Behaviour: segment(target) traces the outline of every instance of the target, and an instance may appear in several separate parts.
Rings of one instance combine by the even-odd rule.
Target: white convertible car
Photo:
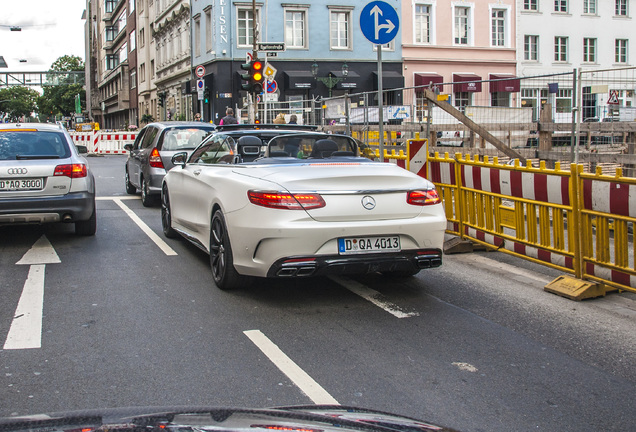
[[[419,270],[440,266],[442,262],[442,247],[446,221],[440,198],[432,183],[393,164],[376,162],[360,156],[356,141],[346,136],[309,132],[297,133],[242,129],[216,133],[204,141],[188,158],[185,152],[172,156],[175,167],[166,174],[162,188],[162,228],[169,239],[181,235],[209,254],[214,283],[221,289],[232,289],[242,285],[251,277],[281,278],[374,273],[395,276],[415,275]]]

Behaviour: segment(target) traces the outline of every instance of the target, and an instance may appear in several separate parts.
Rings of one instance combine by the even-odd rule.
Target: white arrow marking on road
[[[387,301],[382,294],[355,281],[344,277],[331,276],[330,279],[377,306],[398,318],[406,318],[419,316],[419,312],[405,312],[399,307]]]
[[[5,350],[41,348],[43,305],[45,274],[45,264],[60,263],[60,258],[44,234],[16,264],[21,265],[30,265],[29,272],[6,340],[4,346]]]
[[[296,386],[316,404],[320,404],[339,405],[338,401],[327,392],[292,360],[276,345],[259,330],[251,330],[243,332],[287,377],[293,381]]]

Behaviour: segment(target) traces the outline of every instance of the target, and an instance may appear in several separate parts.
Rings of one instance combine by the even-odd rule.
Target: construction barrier
[[[76,144],[86,145],[88,149],[89,153],[100,154],[128,154],[124,147],[125,144],[132,144],[136,138],[137,134],[136,132],[108,132],[99,130],[101,131],[79,132],[70,132],[73,139]]]
[[[530,163],[526,166],[500,164],[496,157],[491,163],[487,156],[482,160],[458,154],[453,157],[436,153],[429,157],[429,179],[435,184],[443,199],[449,225],[447,231],[467,240],[564,271],[581,280],[592,280],[613,288],[636,291],[636,267],[634,261],[634,248],[630,229],[636,221],[636,179],[622,177],[620,170],[613,176],[601,175],[600,170],[595,174],[585,174],[581,165],[570,164],[570,170],[562,170],[558,163],[554,169],[547,169],[543,161],[537,169]]]

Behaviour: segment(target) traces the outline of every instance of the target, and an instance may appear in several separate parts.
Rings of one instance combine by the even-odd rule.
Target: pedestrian
[[[194,121],[201,122],[199,121],[203,121],[201,119],[201,115],[200,113],[196,113],[194,117]]]
[[[297,124],[297,116],[294,114],[293,113],[290,117],[290,122],[289,120],[288,124]]]
[[[284,114],[283,113],[279,113],[277,117],[275,118],[273,123],[276,124],[284,124],[286,123]]]
[[[228,107],[226,110],[226,116],[221,119],[220,124],[221,125],[238,124],[238,120],[234,117],[234,112],[232,108]]]

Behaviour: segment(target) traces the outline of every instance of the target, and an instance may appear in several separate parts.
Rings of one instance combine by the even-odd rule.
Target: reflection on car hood
[[[402,432],[454,431],[450,429],[407,417],[368,409],[331,405],[308,405],[258,409],[198,407],[143,407],[81,411],[0,419],[0,432],[18,431],[41,432],[200,432],[235,431],[266,432],[278,431],[299,432],[331,432],[335,431]]]

